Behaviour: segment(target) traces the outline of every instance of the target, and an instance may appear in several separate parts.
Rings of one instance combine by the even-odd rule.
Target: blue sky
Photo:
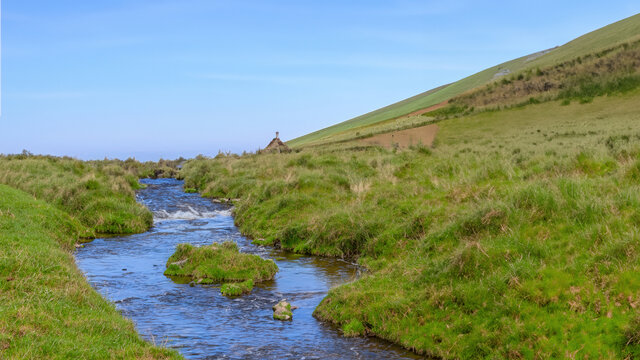
[[[238,152],[264,147],[277,129],[286,140],[326,127],[514,58],[562,44],[585,33],[640,12],[640,1],[539,1],[535,2],[463,1],[336,1],[92,0],[6,0],[2,2],[2,115],[0,119],[0,153],[16,153],[26,149],[36,153],[74,156],[82,159],[121,158],[132,156],[142,160],[216,154],[218,150]]]

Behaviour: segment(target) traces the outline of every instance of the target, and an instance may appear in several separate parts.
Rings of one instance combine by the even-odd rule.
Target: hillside
[[[548,67],[563,61],[569,61],[575,58],[589,54],[605,48],[640,39],[640,13],[582,36],[562,46],[549,50],[529,55],[495,66],[453,83],[426,92],[380,109],[329,127],[289,141],[287,144],[292,147],[300,147],[321,140],[338,135],[343,132],[357,129],[393,119],[442,102],[464,93],[470,90],[489,83],[501,76],[513,74],[531,69]]]

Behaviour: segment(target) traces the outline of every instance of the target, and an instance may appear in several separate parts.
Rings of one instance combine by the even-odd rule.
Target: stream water
[[[186,357],[192,359],[412,359],[420,357],[389,343],[373,338],[343,338],[339,330],[312,317],[312,312],[331,288],[352,280],[357,276],[358,267],[341,260],[297,255],[270,248],[256,246],[240,234],[234,223],[229,206],[215,203],[196,194],[187,194],[182,191],[182,182],[174,179],[145,180],[148,187],[137,194],[138,200],[154,212],[154,225],[151,230],[143,234],[94,240],[76,252],[76,262],[94,288],[116,304],[117,308],[134,321],[137,329],[147,340],[177,349]],[[257,284],[251,294],[236,298],[228,298],[221,295],[218,286],[192,286],[175,282],[163,275],[166,262],[178,243],[206,245],[227,240],[234,240],[242,251],[273,259],[280,269],[273,281]],[[286,299],[300,308],[294,311],[293,322],[273,321],[271,307],[281,299]]]

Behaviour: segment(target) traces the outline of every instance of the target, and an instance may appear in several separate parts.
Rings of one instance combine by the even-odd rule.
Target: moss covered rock
[[[275,320],[288,321],[292,320],[292,308],[290,304],[290,303],[285,300],[281,300],[279,303],[273,306],[273,317]]]

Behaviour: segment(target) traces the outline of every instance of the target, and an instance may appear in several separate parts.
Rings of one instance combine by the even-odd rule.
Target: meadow
[[[206,197],[236,198],[236,221],[242,231],[259,244],[273,245],[297,252],[356,259],[369,272],[359,280],[333,289],[314,313],[318,318],[340,325],[346,335],[376,335],[418,352],[445,358],[560,358],[576,356],[594,358],[631,357],[640,355],[640,319],[636,314],[640,299],[638,232],[640,201],[640,91],[634,90],[622,95],[596,97],[588,103],[554,101],[448,119],[439,123],[440,129],[434,148],[418,146],[402,152],[345,143],[302,149],[295,153],[219,157],[187,161],[182,171],[187,187],[198,189]]]

